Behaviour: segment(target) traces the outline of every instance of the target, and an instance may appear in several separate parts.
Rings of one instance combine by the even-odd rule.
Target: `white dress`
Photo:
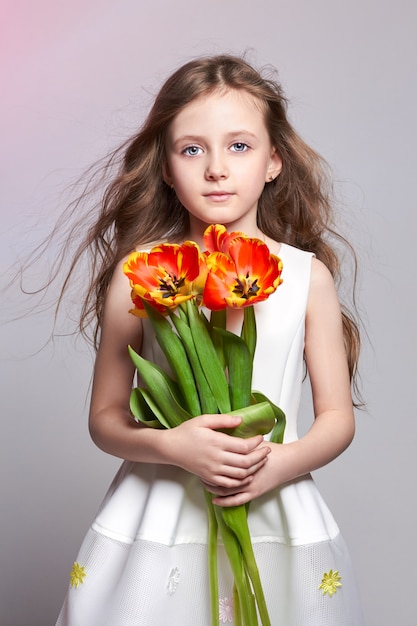
[[[195,476],[173,466],[124,462],[114,480],[77,556],[69,589],[56,626],[211,626],[207,557],[207,515],[202,487]],[[364,622],[350,558],[338,527],[309,474],[270,492],[250,504],[249,525],[272,626],[363,626]],[[284,442],[297,440],[297,419],[303,374],[305,314],[309,288],[312,255],[283,244],[280,253],[283,264],[283,283],[268,300],[256,306],[258,337],[254,368],[253,388],[262,392],[285,411],[287,421]],[[219,569],[220,623],[233,624],[232,588],[234,582],[221,545],[219,551]],[[149,326],[145,333],[143,357],[163,364],[164,359]],[[330,594],[319,588],[324,576],[333,574],[338,583]]]

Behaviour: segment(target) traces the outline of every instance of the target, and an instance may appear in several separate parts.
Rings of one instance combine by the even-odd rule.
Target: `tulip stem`
[[[254,626],[257,622],[250,618],[254,613],[251,608],[251,591],[248,579],[246,574],[242,552],[236,535],[225,522],[223,515],[223,507],[214,506],[215,511],[218,524],[222,537],[224,545],[234,577],[240,610],[243,621],[243,626]]]
[[[226,309],[218,311],[211,311],[210,320],[210,333],[212,340],[214,346],[218,355],[219,359],[224,369],[226,365],[223,348],[223,342],[222,338],[216,330],[216,329],[220,328],[226,331]]]
[[[254,357],[256,346],[257,335],[256,326],[256,321],[255,316],[254,305],[250,305],[244,309],[244,319],[242,327],[241,336],[245,342],[249,350],[251,356],[252,362]]]
[[[237,590],[236,584],[234,584],[233,590],[233,594],[234,616],[234,625],[237,626],[243,626],[241,610],[239,598]]]
[[[241,549],[243,559],[248,576],[249,575],[253,588],[261,620],[262,626],[271,626],[270,620],[257,565],[255,560],[251,538],[247,521],[247,510],[245,505],[233,507],[223,507],[222,516],[224,523],[228,528],[230,532],[234,534]]]
[[[212,501],[212,495],[204,489],[204,491],[207,506],[208,518],[208,555],[209,577],[210,599],[212,626],[220,626],[219,615],[219,604],[218,581],[217,547],[217,534],[218,526],[213,504]]]

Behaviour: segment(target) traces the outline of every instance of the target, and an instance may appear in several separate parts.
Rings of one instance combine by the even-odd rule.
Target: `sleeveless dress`
[[[194,475],[174,466],[123,462],[83,543],[71,573],[71,583],[56,626],[211,626],[207,556],[207,515],[202,486]],[[249,525],[272,626],[363,626],[364,622],[350,557],[337,525],[310,476],[306,475],[267,493],[250,504]],[[311,255],[283,243],[279,255],[283,262],[283,283],[268,300],[255,306],[258,334],[254,367],[253,388],[263,393],[284,410],[287,420],[284,443],[297,440],[297,416],[301,393],[306,305],[310,285]],[[232,586],[233,578],[221,544],[219,550],[219,612],[221,624],[233,624]],[[142,356],[160,364],[165,362],[148,321],[144,320],[146,326]],[[241,311],[232,311],[231,329],[241,324]]]

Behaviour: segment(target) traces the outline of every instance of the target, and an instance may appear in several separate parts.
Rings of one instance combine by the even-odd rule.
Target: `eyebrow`
[[[245,129],[239,129],[228,132],[225,137],[229,140],[238,137],[247,136],[254,139],[257,139],[257,135]],[[173,141],[174,146],[180,143],[195,142],[200,142],[205,140],[204,136],[194,135],[183,135]]]

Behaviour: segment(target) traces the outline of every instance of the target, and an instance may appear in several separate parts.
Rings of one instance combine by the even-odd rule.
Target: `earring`
[[[271,174],[271,176],[269,176],[269,180],[270,182],[274,180],[274,178]]]

